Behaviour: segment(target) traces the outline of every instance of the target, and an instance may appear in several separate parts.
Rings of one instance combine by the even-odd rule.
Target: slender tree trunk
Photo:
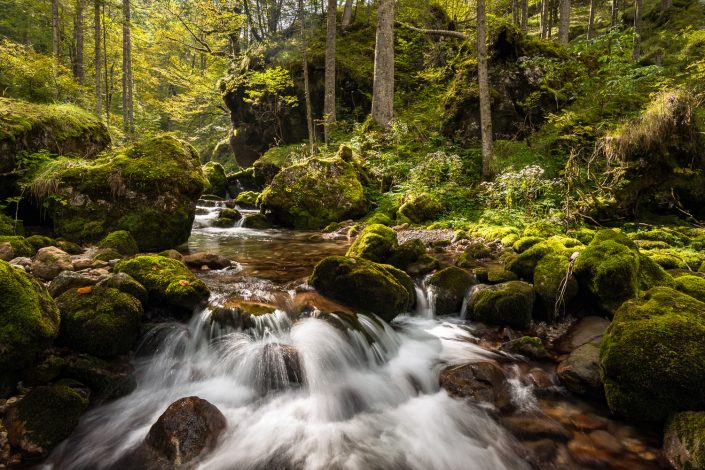
[[[555,24],[556,14],[556,5],[555,0],[548,0],[549,2],[548,26],[547,35],[547,39],[551,39],[553,34],[553,28]]]
[[[395,0],[379,0],[377,16],[376,41],[375,50],[372,108],[371,113],[374,120],[383,127],[389,127],[393,118],[394,86],[394,14]]]
[[[111,86],[113,74],[109,72],[107,48],[107,31],[105,18],[107,5],[106,3],[102,3],[102,12],[101,12],[103,28],[102,27],[103,55],[104,77],[104,86],[105,90],[104,94],[105,100],[105,108],[106,124],[110,126],[110,106],[112,99],[112,88]]]
[[[549,0],[541,0],[540,27],[540,37],[544,39],[547,38],[547,33],[549,5]]]
[[[123,53],[122,76],[122,94],[123,116],[123,126],[124,130],[127,135],[132,135],[134,131],[133,98],[132,81],[131,50],[131,17],[130,0],[123,0]]]
[[[328,0],[327,13],[327,28],[326,39],[325,62],[324,95],[324,140],[326,145],[328,145],[331,131],[336,119],[336,28],[337,0]]]
[[[641,37],[641,27],[642,5],[642,0],[635,0],[635,7],[634,28],[635,32],[632,57],[634,61],[638,61],[640,57],[641,49],[640,51]]]
[[[558,38],[560,43],[565,44],[569,42],[570,11],[571,5],[570,0],[559,0],[559,27]]]
[[[102,84],[101,73],[102,62],[101,53],[101,11],[100,0],[94,0],[94,44],[95,56],[94,60],[95,72],[95,109],[96,115],[100,118],[102,114],[102,92],[101,88]]]
[[[58,78],[60,62],[59,51],[59,44],[60,40],[59,31],[59,0],[52,0],[52,42],[53,64],[53,72],[55,83]],[[57,91],[58,93],[58,86]]]
[[[613,28],[617,25],[618,13],[619,9],[618,4],[618,0],[612,0],[611,7],[611,27]]]
[[[308,131],[309,145],[311,155],[316,154],[316,137],[313,122],[313,116],[311,103],[308,64],[307,47],[305,23],[305,16],[303,0],[298,0],[298,5],[300,20],[300,29],[302,48],[302,60],[304,84],[304,92],[306,111],[307,127]]]
[[[493,143],[491,113],[490,94],[488,74],[488,66],[486,36],[486,25],[485,0],[477,0],[477,54],[478,82],[480,105],[481,136],[482,146],[482,177],[486,180],[491,178],[492,174],[492,151]]]
[[[522,12],[521,21],[521,30],[525,33],[529,32],[528,31],[528,0],[522,0],[521,5],[521,14]]]
[[[345,30],[349,27],[352,22],[353,10],[353,0],[345,0],[344,9],[342,19],[342,29]]]
[[[592,39],[594,35],[594,25],[596,5],[596,0],[590,0],[589,14],[588,23],[587,35],[587,39]]]
[[[84,13],[84,0],[76,0],[76,14],[74,24],[74,39],[76,51],[73,70],[75,78],[80,85],[83,85],[85,80],[84,59],[84,21],[83,17]]]
[[[519,13],[519,9],[518,0],[511,0],[511,6],[512,24],[516,26],[519,26],[520,22]]]

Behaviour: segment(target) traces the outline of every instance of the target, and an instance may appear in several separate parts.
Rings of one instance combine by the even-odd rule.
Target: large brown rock
[[[49,246],[50,247],[41,248],[37,253],[32,264],[32,271],[35,276],[45,280],[51,280],[58,276],[63,271],[73,271],[73,264],[70,255],[57,247]]]

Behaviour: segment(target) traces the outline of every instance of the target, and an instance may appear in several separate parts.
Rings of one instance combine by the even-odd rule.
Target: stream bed
[[[428,306],[428,293],[418,279],[416,311],[397,317],[390,326],[374,317],[358,315],[317,295],[304,283],[317,262],[326,256],[346,253],[348,240],[323,240],[318,233],[281,230],[223,229],[210,226],[214,209],[201,208],[191,238],[182,251],[218,253],[234,261],[233,268],[197,273],[212,291],[209,307],[196,311],[188,322],[162,322],[147,334],[135,360],[138,387],[132,394],[92,410],[84,416],[77,431],[43,465],[48,469],[107,469],[139,443],[169,404],[182,397],[197,396],[211,402],[226,416],[228,425],[216,448],[197,464],[201,469],[477,469],[582,468],[665,469],[658,432],[625,424],[610,417],[604,405],[584,402],[568,395],[555,377],[555,363],[498,352],[487,328],[456,317],[435,318]],[[487,390],[504,403],[500,410],[484,402],[454,397],[438,385],[443,369],[471,364],[503,372],[502,386],[487,379]],[[245,325],[214,321],[217,311],[244,303],[269,306],[273,312],[251,317]],[[287,353],[297,351],[300,363],[293,367]]]

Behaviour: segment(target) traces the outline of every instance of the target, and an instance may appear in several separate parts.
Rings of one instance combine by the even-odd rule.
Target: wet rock
[[[440,386],[446,390],[452,397],[469,399],[473,401],[489,404],[500,410],[511,408],[511,390],[504,373],[500,367],[493,362],[484,361],[448,368],[442,371],[440,377]]]
[[[133,278],[125,273],[121,272],[111,274],[98,282],[97,286],[100,287],[113,288],[130,295],[136,298],[144,304],[148,301],[148,293],[145,287],[143,286]]]
[[[557,373],[561,381],[568,390],[576,394],[589,397],[595,399],[602,399],[604,396],[603,386],[599,371],[599,342],[590,342],[578,347],[564,360],[559,365],[557,369]]]
[[[274,313],[277,310],[275,306],[252,301],[239,300],[229,301],[222,307],[217,307],[212,310],[210,319],[222,328],[251,328],[255,326],[253,318]]]
[[[577,433],[574,439],[568,443],[568,449],[572,458],[578,463],[586,465],[595,468],[606,468],[610,467],[613,461],[609,451],[596,446],[590,436],[581,433]]]
[[[230,267],[232,263],[229,259],[223,256],[217,254],[202,252],[185,255],[182,260],[190,267],[195,268],[199,268],[205,265],[212,269],[224,269]]]
[[[490,286],[484,285],[477,286],[474,293],[471,289],[468,304],[468,310],[471,318],[493,325],[507,326],[520,329],[526,329],[530,325],[535,297],[534,290],[530,284],[520,281],[512,281],[505,283]]]
[[[97,400],[106,400],[118,398],[127,395],[133,391],[137,385],[133,367],[128,359],[119,359],[107,361],[85,354],[73,354],[64,358],[65,366],[62,373],[63,377],[76,380],[88,386],[92,391],[91,398]]]
[[[255,388],[262,394],[285,389],[302,384],[304,379],[302,367],[298,352],[294,347],[287,345],[276,343],[269,343],[264,346],[260,360],[258,363]]]
[[[59,332],[60,313],[46,289],[35,279],[20,268],[12,266],[0,260],[0,372],[18,370],[31,364],[41,350],[50,345]]]
[[[526,440],[538,440],[547,438],[556,441],[564,442],[570,440],[573,435],[569,431],[558,422],[542,414],[528,414],[524,415],[507,416],[500,418],[500,424],[519,439]]]
[[[563,353],[569,353],[578,347],[586,343],[601,339],[605,331],[609,325],[610,321],[601,317],[591,315],[582,318],[572,325],[563,337],[560,338],[557,343],[557,349]]]
[[[64,344],[78,351],[101,357],[110,357],[127,353],[138,339],[140,328],[140,322],[143,312],[142,306],[137,299],[116,289],[104,287],[87,287],[67,291],[57,298],[56,302],[61,312],[61,323],[59,339]]]
[[[332,256],[326,258],[317,264],[309,280],[309,284],[322,294],[351,307],[357,308],[377,314],[386,321],[390,321],[398,314],[410,311],[415,301],[415,290],[413,282],[407,274],[391,266],[374,263],[363,259],[350,258],[337,256]]]
[[[48,291],[53,298],[57,298],[66,291],[77,288],[96,285],[97,281],[97,277],[84,273],[78,273],[70,271],[63,271],[55,278],[51,282],[48,287]]]
[[[440,262],[434,257],[426,253],[425,253],[419,257],[419,259],[415,261],[408,265],[405,269],[406,272],[413,276],[420,276],[432,272],[440,266]],[[404,246],[405,244],[400,246]]]
[[[36,255],[32,264],[32,271],[35,276],[45,280],[51,280],[58,276],[60,272],[68,270],[69,271],[73,270],[73,266],[71,258],[69,254],[56,247],[47,247],[39,250]]]
[[[273,224],[265,215],[261,214],[254,214],[250,215],[246,215],[243,220],[242,227],[252,229],[263,230],[272,228]]]
[[[512,340],[502,345],[501,350],[513,354],[519,354],[533,358],[542,359],[548,358],[549,356],[540,338],[527,336],[523,336],[523,337]]]
[[[40,362],[29,368],[22,371],[22,378],[24,386],[29,386],[46,385],[58,377],[64,369],[65,365],[65,360],[61,357],[54,355],[49,355]]]
[[[664,431],[664,442],[663,447],[666,459],[675,470],[692,470],[705,468],[705,412],[689,411],[674,414],[669,420]]]
[[[450,266],[439,271],[428,278],[427,284],[432,293],[430,300],[432,303],[431,307],[436,315],[447,315],[460,312],[463,301],[468,290],[475,282],[473,276],[464,270],[454,266]]]
[[[5,419],[9,442],[26,457],[30,458],[44,456],[56,445],[69,436],[78,424],[80,417],[88,405],[88,399],[77,391],[67,386],[59,385],[35,387],[30,392],[15,404],[9,407]]]
[[[229,219],[234,221],[238,221],[242,218],[242,214],[236,209],[232,208],[224,208],[219,211],[218,218]]]
[[[530,461],[538,468],[551,468],[558,451],[559,443],[558,443],[551,439],[539,439],[541,440],[522,442],[521,445],[526,449]]]

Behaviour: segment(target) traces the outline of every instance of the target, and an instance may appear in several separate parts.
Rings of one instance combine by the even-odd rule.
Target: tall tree
[[[374,120],[383,127],[389,127],[393,118],[394,84],[394,18],[395,0],[379,0],[377,15],[376,40],[375,50],[372,107],[371,113]]]
[[[618,3],[619,0],[612,0],[611,7],[611,27],[614,28],[617,24],[618,12],[619,8]]]
[[[516,26],[520,26],[520,21],[518,0],[511,0],[511,8],[512,24]]]
[[[102,113],[102,93],[101,68],[102,64],[101,51],[101,0],[94,0],[94,46],[95,86],[95,108],[96,114],[99,118]]]
[[[529,7],[528,4],[528,0],[522,0],[521,3],[521,30],[525,33],[529,32],[528,31],[528,11]]]
[[[570,0],[559,0],[559,24],[558,39],[560,43],[567,44],[569,41],[569,37],[570,15],[571,4]]]
[[[483,179],[489,179],[492,175],[492,151],[493,145],[491,112],[490,95],[488,73],[488,66],[486,37],[487,33],[485,5],[485,0],[477,0],[477,54],[478,82],[480,105],[480,114],[482,149],[482,173]]]
[[[342,29],[345,30],[349,27],[352,22],[353,6],[353,0],[345,0],[344,8],[343,12],[342,21]]]
[[[641,27],[642,5],[642,0],[635,0],[634,27],[635,34],[634,39],[632,57],[635,61],[639,60],[641,51],[640,49],[641,39]]]
[[[131,13],[130,0],[123,0],[123,46],[122,81],[123,128],[126,134],[130,135],[134,133],[133,96],[132,67],[131,61],[132,59],[131,36]]]
[[[589,12],[588,23],[587,35],[587,39],[591,39],[594,35],[594,24],[596,9],[596,0],[590,0]]]
[[[302,60],[304,84],[304,94],[306,110],[307,127],[308,131],[309,145],[311,155],[314,155],[316,151],[316,139],[315,130],[313,124],[312,108],[311,104],[310,89],[308,66],[308,60],[306,34],[305,21],[305,14],[303,0],[298,0],[299,17],[301,22],[300,29],[302,48]]]
[[[540,25],[540,37],[546,39],[548,36],[549,7],[550,0],[541,0]]]
[[[83,85],[85,80],[84,57],[84,0],[76,0],[75,9],[74,32],[75,54],[73,66],[73,73],[76,80],[79,84]]]
[[[336,120],[336,94],[335,90],[336,84],[336,28],[337,0],[328,0],[327,15],[327,28],[326,39],[325,62],[324,95],[324,141],[327,146],[332,128]]]
[[[60,63],[59,50],[59,44],[60,40],[59,31],[59,0],[52,0],[51,10],[52,28],[52,48],[54,67],[53,66],[54,79],[56,80],[58,77]]]

